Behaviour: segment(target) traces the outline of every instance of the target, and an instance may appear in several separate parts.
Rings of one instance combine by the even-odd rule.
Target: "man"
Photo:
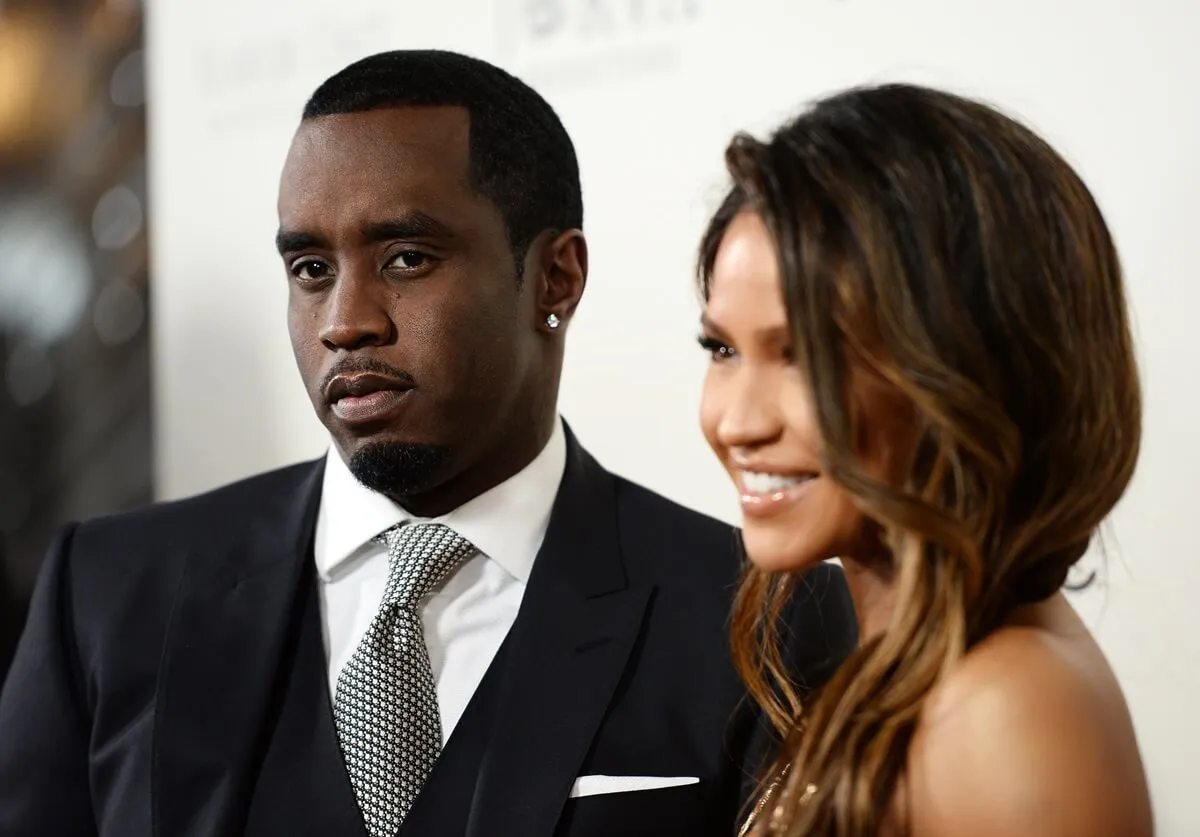
[[[0,710],[0,832],[7,837],[277,835],[729,835],[754,779],[756,724],[726,653],[725,624],[738,565],[733,531],[608,473],[582,449],[555,412],[564,334],[584,287],[587,265],[577,164],[571,142],[549,105],[518,80],[483,62],[444,52],[398,52],[366,58],[331,78],[310,98],[283,170],[277,242],[290,283],[289,329],[301,375],[333,442],[328,456],[186,500],[65,529],[48,559]],[[836,568],[814,573],[794,620],[800,676],[818,683],[856,640],[848,594]]]

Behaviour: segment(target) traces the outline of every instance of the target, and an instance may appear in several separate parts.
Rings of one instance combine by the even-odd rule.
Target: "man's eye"
[[[318,282],[328,278],[332,272],[332,268],[325,262],[314,259],[302,259],[293,264],[291,273],[302,282]]]
[[[414,270],[424,266],[431,260],[430,256],[419,251],[407,250],[397,254],[389,261],[388,266],[406,270]]]

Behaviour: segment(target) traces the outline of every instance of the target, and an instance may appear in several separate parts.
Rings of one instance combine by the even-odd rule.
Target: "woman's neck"
[[[881,556],[863,560],[844,556],[840,558],[854,605],[859,628],[859,638],[860,644],[884,631],[891,618],[895,602],[895,572],[890,556]]]

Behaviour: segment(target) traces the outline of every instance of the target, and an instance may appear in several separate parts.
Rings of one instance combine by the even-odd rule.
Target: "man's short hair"
[[[563,231],[582,227],[582,198],[577,158],[572,141],[554,110],[536,91],[507,72],[484,61],[453,52],[436,50],[401,50],[376,54],[355,62],[326,80],[313,94],[304,108],[303,119],[362,112],[380,108],[412,106],[454,106],[466,109],[470,122],[469,160],[471,184],[501,210],[519,276],[526,252],[533,240],[545,230]]]

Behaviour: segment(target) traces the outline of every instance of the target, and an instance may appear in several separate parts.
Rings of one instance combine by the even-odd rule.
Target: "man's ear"
[[[573,229],[558,233],[547,233],[548,239],[545,245],[540,248],[540,270],[535,274],[537,280],[535,310],[539,328],[548,331],[562,330],[571,318],[583,294],[586,284],[588,260],[586,240],[580,230]]]

